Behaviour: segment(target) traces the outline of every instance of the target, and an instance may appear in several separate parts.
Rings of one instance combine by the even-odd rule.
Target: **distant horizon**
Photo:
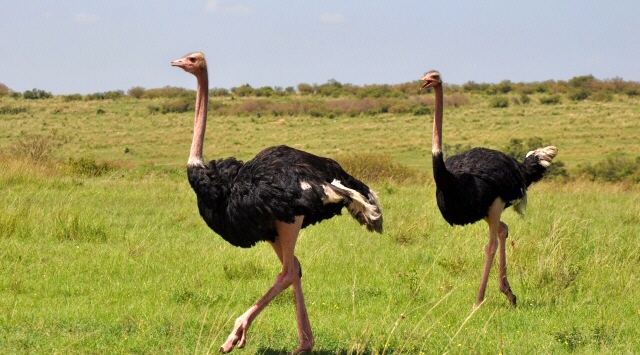
[[[146,90],[159,89],[169,87],[191,90],[195,90],[195,78],[193,87],[177,86],[171,84],[155,87],[144,87],[139,85],[135,85],[126,89],[114,89],[89,92],[56,93],[41,87],[36,87],[20,91],[15,90],[1,81],[0,84],[6,85],[10,91],[14,92],[23,93],[34,89],[43,90],[50,93],[55,96],[60,96],[77,94],[86,95],[105,92],[116,91],[122,91],[126,93],[133,88],[141,87]],[[496,82],[478,82],[471,80],[465,82],[461,84],[455,83],[444,83],[445,86],[448,85],[462,86],[469,83],[495,85],[505,81],[509,82],[516,85],[521,84],[528,85],[549,82],[567,82],[574,78],[592,75],[593,74],[585,74],[572,77],[566,80],[560,79],[549,79],[537,81],[523,82],[517,82],[506,79]],[[416,81],[409,81],[397,83],[378,83],[358,85],[344,82],[334,79],[329,79],[323,83],[299,83],[295,85],[289,85],[298,92],[298,84],[308,84],[313,86],[320,85],[335,81],[343,85],[353,85],[357,87],[361,87],[375,85],[386,85],[393,86],[411,83]],[[278,88],[286,89],[286,86],[272,85],[254,86],[249,83],[237,85],[229,87],[209,86],[209,89],[222,89],[231,90],[248,84],[254,89],[258,89],[264,87],[269,87],[273,89]],[[616,77],[610,78],[598,78],[594,76],[594,79],[603,82],[614,80],[621,80],[625,82],[637,83],[640,84],[640,81],[631,80],[627,80],[623,78]]]

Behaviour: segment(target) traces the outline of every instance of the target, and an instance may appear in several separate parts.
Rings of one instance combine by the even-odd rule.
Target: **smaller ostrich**
[[[202,156],[207,117],[208,93],[208,74],[205,58],[202,53],[192,53],[183,58],[172,62],[172,66],[180,67],[197,78],[194,132],[187,167],[188,180],[196,195],[200,215],[211,229],[232,245],[248,249],[261,241],[269,242],[282,265],[282,272],[277,275],[275,282],[265,295],[235,321],[234,328],[220,348],[220,352],[226,353],[232,351],[234,347],[244,348],[249,327],[262,310],[279,294],[291,285],[293,289],[298,327],[299,345],[294,354],[312,351],[314,341],[301,286],[302,269],[294,251],[300,229],[339,215],[345,206],[353,217],[370,231],[382,232],[382,214],[376,193],[360,181],[345,172],[337,162],[286,146],[267,147],[248,162],[240,162],[233,157],[205,162]]]
[[[487,283],[494,257],[499,245],[499,287],[512,305],[516,307],[516,297],[511,290],[507,279],[505,242],[508,235],[508,226],[500,220],[502,211],[512,205],[519,214],[523,215],[527,201],[527,187],[541,179],[557,153],[557,149],[554,145],[528,152],[522,163],[501,152],[485,148],[475,148],[465,153],[451,157],[444,161],[442,147],[443,92],[441,75],[436,71],[429,71],[420,80],[425,82],[420,89],[433,88],[435,92],[435,108],[433,128],[432,153],[433,172],[436,185],[437,204],[444,219],[451,225],[465,225],[484,219],[489,225],[489,241],[485,248],[486,259],[479,291],[474,306],[478,306],[483,302]]]

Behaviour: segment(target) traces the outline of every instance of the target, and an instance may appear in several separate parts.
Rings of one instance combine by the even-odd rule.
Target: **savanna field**
[[[432,93],[417,94],[418,83],[358,88],[334,82],[283,89],[241,87],[211,91],[204,155],[207,160],[233,156],[246,161],[267,146],[283,144],[332,158],[377,191],[384,211],[384,234],[370,234],[347,214],[302,230],[295,252],[304,268],[303,286],[318,354],[640,354],[640,86],[636,83],[597,80],[587,75],[565,82],[478,84],[446,87],[443,135],[446,155],[480,145],[520,157],[533,147],[552,144],[559,148],[552,174],[529,189],[528,208],[524,219],[509,208],[501,217],[509,226],[507,261],[510,284],[519,301],[514,309],[498,289],[497,268],[492,269],[484,304],[474,311],[472,307],[480,281],[489,231],[485,222],[463,227],[450,227],[442,218],[436,204],[431,168]],[[196,198],[187,181],[185,168],[193,131],[193,91],[171,87],[79,95],[52,95],[36,89],[24,93],[0,92],[0,354],[215,354],[239,316],[269,288],[282,267],[268,244],[262,243],[251,249],[234,248],[210,230],[198,214]],[[236,354],[281,354],[295,349],[298,343],[292,292],[285,291],[258,317],[249,330],[247,346]]]

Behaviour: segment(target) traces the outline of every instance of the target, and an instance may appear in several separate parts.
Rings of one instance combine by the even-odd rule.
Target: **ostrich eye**
[[[191,57],[187,59],[192,63],[195,63],[196,61],[197,60],[193,57]]]

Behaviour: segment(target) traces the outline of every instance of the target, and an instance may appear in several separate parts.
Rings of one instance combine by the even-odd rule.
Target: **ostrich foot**
[[[503,290],[501,287],[501,292],[505,294],[510,304],[514,307],[516,307],[516,296],[512,293],[511,289],[507,286],[507,288]]]
[[[481,307],[484,302],[484,300],[478,301],[477,300],[473,303],[472,310],[473,311],[475,311]]]
[[[292,355],[305,354],[311,354],[313,344],[300,344],[300,345],[296,350],[291,353]]]
[[[246,343],[246,333],[249,327],[248,323],[242,316],[235,321],[234,330],[230,334],[224,344],[220,347],[219,352],[222,353],[227,353],[233,350],[234,346],[240,349],[244,347]]]

